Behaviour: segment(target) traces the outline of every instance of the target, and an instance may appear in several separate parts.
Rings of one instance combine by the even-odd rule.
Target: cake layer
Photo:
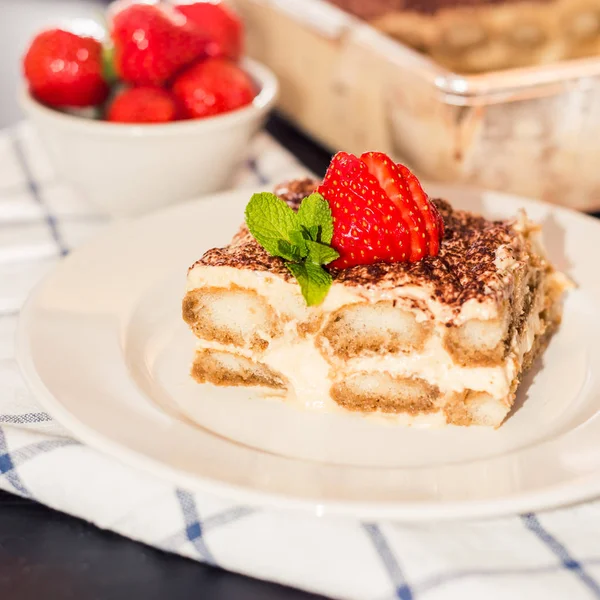
[[[494,366],[462,366],[454,361],[434,334],[422,351],[398,352],[377,351],[366,345],[362,355],[345,360],[334,355],[321,337],[323,329],[307,333],[299,331],[296,323],[289,322],[279,337],[270,340],[263,350],[199,339],[193,374],[198,381],[222,385],[255,385],[276,389],[287,388],[289,402],[301,408],[329,411],[344,409],[366,412],[402,413],[408,423],[425,414],[440,413],[446,422],[461,425],[472,424],[499,425],[509,412],[522,370],[527,368],[557,323],[549,319],[550,312],[546,307],[555,303],[550,289],[534,299],[531,313],[515,337],[506,358]]]
[[[471,73],[548,63],[566,59],[600,54],[600,0],[378,0],[370,3],[357,0],[331,0],[334,4],[368,21],[387,34],[431,56],[438,62],[458,72]]]
[[[565,280],[546,262],[539,241],[539,230],[522,215],[512,223],[492,222],[451,208],[446,203],[438,202],[446,223],[446,235],[439,255],[413,264],[400,263],[363,266],[332,272],[333,284],[322,305],[307,308],[298,285],[278,258],[268,256],[243,227],[228,247],[209,251],[188,272],[188,290],[183,303],[184,318],[199,339],[192,375],[199,381],[222,385],[252,385],[288,391],[288,401],[308,409],[395,413],[406,422],[434,422],[464,425],[499,425],[510,411],[522,372],[560,319],[560,302]],[[278,188],[278,193],[293,206],[315,186],[306,180]]]
[[[231,328],[239,329],[239,323],[253,324],[257,328],[249,330],[246,340],[235,344],[233,334],[225,338],[200,334],[200,346],[207,349],[228,351],[267,365],[286,379],[293,380],[300,361],[306,365],[309,373],[324,373],[326,380],[318,394],[323,403],[329,392],[329,382],[356,372],[384,371],[399,377],[422,377],[446,393],[465,390],[488,391],[498,398],[508,395],[518,371],[520,358],[531,349],[535,336],[543,333],[548,325],[547,319],[541,316],[549,300],[546,285],[539,286],[525,320],[511,325],[511,339],[502,340],[502,352],[493,360],[486,356],[487,360],[467,359],[482,354],[482,342],[475,338],[469,352],[461,353],[447,343],[456,329],[434,321],[418,323],[414,315],[401,309],[395,309],[402,315],[400,323],[409,315],[415,324],[428,333],[427,339],[419,346],[412,343],[413,337],[404,338],[402,330],[388,330],[391,319],[382,323],[378,303],[353,301],[328,314],[313,318],[314,309],[303,307],[300,300],[296,316],[281,312],[285,302],[270,305],[272,312],[279,315],[283,324],[276,332],[253,321],[254,296],[258,294],[266,298],[274,282],[260,281],[255,288],[246,287],[248,302],[245,309],[239,301],[241,277],[236,273],[220,273],[218,269],[204,275],[207,279],[221,275],[234,282],[234,303],[237,321]],[[277,295],[281,300],[297,301],[295,284],[289,281]],[[372,316],[358,320],[338,321],[340,312],[352,314],[359,311]],[[202,296],[202,288],[187,293],[185,304],[189,306],[197,296]],[[223,288],[218,304],[226,305],[231,294],[229,289]],[[330,329],[336,326],[335,344],[331,344]],[[354,354],[340,353],[338,343],[345,349],[351,348]],[[194,318],[188,311],[185,318],[194,327]],[[510,354],[515,354],[518,360],[509,360]],[[198,318],[208,319],[208,311]],[[300,380],[296,387],[305,387]],[[217,288],[210,286],[211,294]],[[309,386],[314,393],[315,384]],[[247,287],[253,283],[246,280]],[[382,345],[373,341],[382,340]]]

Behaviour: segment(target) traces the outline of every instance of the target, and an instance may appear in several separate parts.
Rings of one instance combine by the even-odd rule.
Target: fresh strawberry
[[[332,245],[341,256],[330,265],[337,268],[346,268],[357,265],[384,262],[418,261],[427,256],[437,256],[444,230],[441,217],[435,206],[426,195],[416,177],[404,165],[397,165],[384,153],[367,152],[359,158],[351,154],[340,152],[334,156],[324,179],[318,190],[329,203],[332,212],[334,227]]]
[[[429,242],[426,225],[420,209],[413,197],[407,183],[403,178],[398,166],[387,155],[377,152],[369,152],[361,155],[361,160],[365,162],[369,171],[377,180],[389,199],[397,206],[410,230],[411,246],[409,261],[414,262],[420,260],[429,253]]]
[[[53,29],[41,33],[35,37],[26,54],[23,62],[24,72],[32,94],[41,101],[53,107],[88,107],[102,104],[108,95],[109,89],[103,77],[102,60],[102,45],[95,39],[76,35],[70,32],[58,29]]]
[[[133,4],[118,12],[113,18],[111,35],[114,45],[114,56],[116,72],[124,81],[136,85],[149,85],[162,86],[183,68],[205,54],[208,42],[205,36],[194,27],[188,24],[185,17],[168,5]]]
[[[107,121],[126,123],[160,123],[173,121],[178,117],[177,104],[172,94],[162,88],[152,87],[139,87],[126,89],[117,95],[108,109]]]
[[[332,212],[334,227],[332,245],[341,255],[330,266],[337,268],[346,268],[357,265],[381,262],[393,262],[407,260],[410,249],[410,236],[398,209],[385,194],[374,177],[369,173],[365,164],[354,155],[341,152],[334,156],[324,179],[318,190],[329,203]]]
[[[172,90],[183,108],[185,118],[200,118],[227,112],[251,103],[256,94],[255,88],[249,76],[233,62],[226,59],[212,58],[198,63],[186,70],[175,79]]]
[[[429,199],[416,176],[405,166],[401,164],[396,165],[408,187],[413,199],[420,211],[426,227],[429,239],[428,250],[429,255],[434,256],[439,253],[440,241],[443,236],[444,231],[441,216],[435,206]]]
[[[240,59],[243,53],[243,26],[242,22],[233,11],[220,2],[216,3],[206,1],[187,4],[176,5],[177,9],[186,16],[189,22],[199,29],[210,42],[206,51],[209,56],[216,57],[226,57],[236,61]]]

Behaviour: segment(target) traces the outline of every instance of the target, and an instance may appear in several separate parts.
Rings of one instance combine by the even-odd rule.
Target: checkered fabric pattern
[[[40,502],[141,542],[233,571],[294,586],[336,598],[359,599],[528,599],[552,600],[600,598],[600,502],[543,514],[467,523],[423,524],[363,523],[345,519],[327,519],[244,506],[205,494],[193,494],[123,465],[79,443],[39,408],[21,379],[14,358],[13,340],[19,309],[32,286],[74,247],[108,225],[109,219],[88,206],[54,176],[30,127],[24,125],[0,135],[0,488]],[[303,173],[293,158],[264,133],[255,140],[250,159],[234,184],[248,187]]]

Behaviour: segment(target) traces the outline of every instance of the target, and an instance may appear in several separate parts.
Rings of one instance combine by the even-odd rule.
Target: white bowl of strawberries
[[[220,3],[204,2],[176,5],[164,3],[121,2],[108,9],[108,33],[103,41],[60,29],[45,30],[33,40],[23,60],[24,75],[28,85],[21,95],[23,109],[35,126],[59,174],[95,204],[114,216],[133,216],[173,203],[227,188],[234,171],[243,159],[253,134],[260,128],[276,100],[278,89],[277,80],[270,70],[254,61],[242,58],[243,26],[235,14]]]

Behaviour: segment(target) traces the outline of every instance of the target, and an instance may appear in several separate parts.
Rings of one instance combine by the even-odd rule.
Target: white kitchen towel
[[[0,134],[0,487],[147,544],[234,571],[316,592],[335,598],[384,600],[389,598],[434,600],[447,599],[514,599],[549,600],[600,598],[600,502],[549,513],[467,523],[397,524],[320,518],[244,506],[205,494],[195,494],[128,467],[76,441],[37,405],[21,378],[14,357],[13,340],[20,306],[33,285],[65,255],[109,224],[109,219],[88,206],[54,175],[28,124]],[[255,187],[305,172],[292,156],[265,133],[254,142],[250,158],[234,185]]]

